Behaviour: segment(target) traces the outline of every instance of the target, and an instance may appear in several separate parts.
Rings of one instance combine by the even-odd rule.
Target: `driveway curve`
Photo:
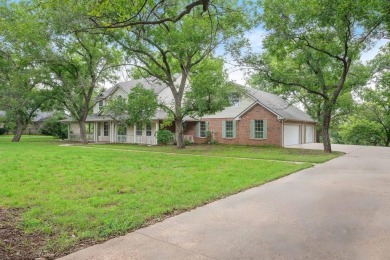
[[[209,204],[128,234],[82,250],[67,256],[62,259],[390,259],[390,148],[334,145],[332,149],[346,152],[345,155],[327,162],[263,185]],[[321,144],[310,144],[299,147],[311,149],[321,148]]]

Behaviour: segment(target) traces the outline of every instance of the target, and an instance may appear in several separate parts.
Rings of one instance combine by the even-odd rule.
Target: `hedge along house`
[[[243,93],[231,95],[231,106],[213,115],[208,115],[201,118],[192,118],[188,116],[184,118],[184,139],[198,144],[207,142],[207,134],[210,133],[212,138],[219,143],[228,144],[259,145],[269,145],[286,146],[296,144],[315,142],[315,121],[307,114],[295,107],[290,105],[283,99],[273,94],[237,85],[238,88],[244,88]],[[155,145],[157,141],[155,133],[161,128],[161,124],[168,114],[159,109],[149,124],[138,124],[134,126],[120,126],[111,118],[103,113],[103,108],[110,99],[118,97],[126,98],[133,87],[140,85],[155,92],[158,98],[159,102],[169,106],[173,106],[174,100],[169,87],[155,79],[149,78],[118,83],[98,96],[98,102],[93,109],[93,113],[87,118],[87,136],[89,141],[96,142],[125,143],[131,143]],[[80,141],[80,126],[70,118],[62,121],[68,123],[68,136],[70,141]],[[174,131],[174,124],[168,130]]]

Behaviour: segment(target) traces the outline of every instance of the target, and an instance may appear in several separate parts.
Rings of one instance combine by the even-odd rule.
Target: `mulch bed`
[[[54,257],[54,255],[44,255],[43,249],[46,243],[46,237],[41,234],[28,234],[24,233],[22,229],[17,225],[21,223],[21,218],[22,210],[18,209],[12,209],[0,207],[0,259],[5,260],[11,260],[46,259],[50,259]]]

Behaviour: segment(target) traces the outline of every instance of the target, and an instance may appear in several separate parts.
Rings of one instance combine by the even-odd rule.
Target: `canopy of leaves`
[[[128,95],[127,108],[129,118],[128,119],[128,125],[134,125],[137,123],[150,122],[150,119],[154,117],[158,107],[159,107],[157,96],[153,90],[146,89],[141,86],[137,86],[132,89],[130,94]]]

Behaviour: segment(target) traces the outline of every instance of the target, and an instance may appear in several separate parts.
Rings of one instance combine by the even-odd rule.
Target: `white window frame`
[[[99,111],[101,111],[103,109],[104,105],[104,101],[102,100],[100,100],[98,104],[99,106]]]
[[[230,94],[230,98],[231,106],[234,107],[239,107],[240,101],[240,96],[237,94],[232,94],[231,96]]]
[[[150,122],[148,123],[146,123],[146,136],[152,136],[152,126]]]
[[[254,138],[257,139],[264,139],[264,120],[254,120]]]
[[[225,138],[234,138],[234,126],[233,121],[225,121]],[[229,123],[229,126],[228,125]],[[229,128],[229,131],[228,129]]]
[[[104,122],[103,125],[103,136],[107,137],[108,135],[109,137],[109,122]]]
[[[142,136],[143,134],[142,123],[137,123],[135,127],[136,127],[136,136]]]

